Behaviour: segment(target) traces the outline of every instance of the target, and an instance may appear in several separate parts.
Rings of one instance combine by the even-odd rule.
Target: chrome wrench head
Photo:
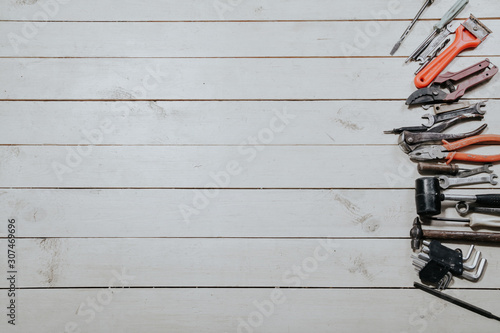
[[[481,102],[475,104],[471,106],[458,108],[450,110],[446,113],[434,114],[426,114],[421,117],[423,119],[427,119],[427,123],[422,125],[429,128],[437,123],[452,119],[459,116],[466,115],[484,115],[486,112],[486,110],[481,109],[486,106],[485,102]]]
[[[481,167],[469,170],[464,171],[460,171],[457,175],[459,178],[463,178],[478,174],[485,173],[492,174],[494,170],[490,169],[494,166],[491,164],[486,164]]]
[[[461,201],[457,203],[455,207],[458,214],[462,216],[465,216],[473,212],[484,214],[500,215],[500,208],[494,207],[476,207],[478,206],[471,207],[467,202]],[[479,225],[488,226],[488,225],[487,221],[483,221],[482,224],[480,221],[476,221],[476,225]],[[500,225],[496,225],[494,224],[491,226],[498,227],[500,226]],[[471,225],[473,224],[472,222]]]
[[[448,189],[449,187],[466,185],[486,183],[489,183],[496,186],[499,182],[495,179],[499,177],[495,174],[489,174],[489,175],[464,178],[456,178],[444,176],[439,176],[438,178],[440,185],[441,189]]]

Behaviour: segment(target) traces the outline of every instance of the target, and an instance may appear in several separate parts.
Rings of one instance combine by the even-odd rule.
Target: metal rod
[[[418,12],[407,28],[402,35],[391,51],[390,55],[394,55],[395,53],[399,48],[401,44],[406,37],[414,26],[426,8],[431,5],[434,1],[435,0],[426,0],[424,4]]]
[[[426,286],[417,282],[414,282],[414,287],[449,302],[468,310],[478,314],[485,317],[499,321],[500,321],[500,317],[494,315],[490,312],[476,306],[454,297]]]

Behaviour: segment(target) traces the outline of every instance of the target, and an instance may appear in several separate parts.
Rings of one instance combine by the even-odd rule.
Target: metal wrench
[[[471,103],[468,101],[461,101],[463,102],[459,102],[449,105],[451,104],[439,104],[429,105],[425,105],[421,106],[426,110],[430,109],[432,107],[434,111],[435,115],[436,114],[444,113],[461,109],[466,108],[471,106]]]
[[[481,109],[486,106],[485,102],[480,102],[471,106],[457,110],[452,111],[444,113],[436,114],[437,115],[430,114],[426,114],[421,117],[422,119],[426,119],[429,121],[425,124],[422,126],[431,127],[437,123],[452,119],[458,116],[468,114],[473,114],[484,115],[486,112],[486,110]]]
[[[495,174],[491,174],[484,176],[479,176],[464,178],[454,178],[445,176],[441,176],[437,177],[439,181],[441,189],[447,189],[450,187],[465,185],[485,183],[489,183],[495,186],[498,182],[495,179],[499,177]]]
[[[465,216],[472,212],[486,214],[500,215],[500,208],[486,207],[470,206],[470,204],[466,202],[458,202],[455,207],[457,212],[462,216]],[[496,220],[498,221],[491,221],[487,224],[490,226],[500,227],[500,220]]]
[[[494,166],[491,164],[486,164],[481,167],[469,170],[460,171],[457,173],[457,177],[462,178],[468,177],[479,174],[484,173],[492,174],[494,170],[490,169]]]

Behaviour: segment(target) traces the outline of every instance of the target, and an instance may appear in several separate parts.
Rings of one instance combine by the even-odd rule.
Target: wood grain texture
[[[5,88],[0,91],[0,100],[141,100],[194,100],[261,99],[282,100],[354,99],[373,100],[394,99],[405,100],[415,89],[413,82],[413,67],[407,66],[401,68],[402,59],[359,59],[343,58],[321,59],[52,59],[0,59],[0,71],[6,74],[0,78],[0,84]],[[498,98],[500,80],[496,76],[488,85],[478,88],[467,94],[467,98]],[[482,58],[461,58],[454,61],[449,70],[458,70],[478,62]],[[500,63],[499,58],[491,57],[492,62]]]
[[[1,167],[0,182],[1,187],[107,187],[117,188],[138,187],[173,188],[377,188],[412,188],[417,174],[413,165],[397,146],[320,146],[304,147],[300,146],[270,147],[203,147],[198,146],[172,147],[139,146],[127,147],[88,146],[84,147],[34,146],[2,146],[0,150]],[[386,163],[377,163],[380,159]]]
[[[459,331],[465,330],[474,331],[480,326],[481,332],[496,332],[498,326],[497,322],[479,316],[417,290],[334,290],[330,289],[308,290],[282,289],[282,297],[268,316],[258,315],[257,305],[271,300],[272,289],[114,289],[111,299],[106,298],[106,289],[70,290],[20,290],[25,300],[22,304],[26,314],[16,327],[7,327],[5,321],[0,322],[0,327],[11,332],[27,332],[43,330],[50,332],[64,332],[65,326],[85,332],[118,331],[128,333],[142,331],[158,333],[168,330],[179,332],[248,332],[240,321],[258,324],[250,327],[250,331],[278,332],[284,329],[288,332],[299,333],[307,331],[314,327],[315,332],[331,332],[333,327],[336,332],[368,331],[373,332],[414,332],[425,330],[429,332],[450,330]],[[495,300],[500,296],[498,291],[470,290],[450,291],[450,293],[496,313],[500,312],[500,306]],[[384,315],[380,315],[380,308],[391,315],[390,320]],[[98,311],[92,310],[91,301],[96,302]],[[39,317],[47,318],[41,329]],[[98,297],[107,304],[97,303]],[[0,300],[4,301],[5,296],[2,292]],[[454,318],[449,321],[442,318]]]
[[[21,237],[250,237],[407,237],[410,224],[414,217],[414,208],[407,204],[413,200],[413,190],[375,191],[344,190],[340,191],[242,190],[221,191],[216,198],[210,200],[210,205],[185,220],[180,205],[200,206],[193,204],[204,191],[175,189],[177,190],[5,190],[0,192],[0,209],[5,220],[16,215],[22,225],[17,234]],[[0,236],[6,236],[2,229]]]
[[[398,136],[383,134],[384,130],[411,125],[420,125],[426,121],[420,117],[433,111],[416,108],[410,109],[399,101],[373,101],[259,102],[250,101],[244,102],[206,102],[0,102],[0,140],[3,144],[26,145],[83,145],[87,144],[102,145],[250,145],[247,139],[270,127],[277,114],[285,112],[294,116],[282,131],[276,132],[271,143],[260,141],[259,145],[362,145],[366,144],[395,145]],[[490,100],[486,106],[485,122],[489,125],[486,133],[496,133],[500,125],[500,115],[496,110],[500,108],[500,101]],[[453,127],[452,132],[466,132],[479,126],[479,122],[473,121]],[[104,134],[103,126],[107,124],[109,128]]]
[[[203,286],[236,287],[324,287],[349,288],[353,287],[376,288],[380,287],[393,288],[409,287],[419,277],[411,265],[410,239],[223,239],[219,238],[197,239],[172,239],[96,238],[78,239],[49,238],[45,239],[18,239],[17,250],[24,255],[16,267],[23,275],[18,282],[20,287],[107,287],[113,272],[123,272],[136,277],[129,286],[140,287],[199,287]],[[500,273],[499,258],[500,251],[499,247],[477,246],[489,263],[486,272],[480,282],[474,283],[458,278],[454,279],[454,288],[496,288],[498,284],[497,277]],[[6,278],[0,286],[9,287]],[[6,248],[6,240],[2,239],[0,245]],[[1,263],[0,268],[6,271],[6,263]],[[465,252],[469,246],[462,246]]]
[[[0,183],[0,221],[17,218],[18,286],[29,289],[18,290],[18,325],[13,328],[0,320],[1,332],[166,332],[334,332],[499,331],[495,323],[410,288],[418,277],[411,264],[408,232],[413,219],[415,167],[396,145],[397,136],[383,135],[381,131],[401,126],[421,124],[422,109],[408,110],[403,102],[415,89],[412,82],[415,64],[404,66],[403,60],[454,1],[437,1],[425,13],[395,58],[387,57],[390,49],[422,4],[418,2],[363,0],[347,2],[324,0],[187,1],[157,0],[95,1],[31,0],[8,0],[0,3]],[[498,286],[500,247],[477,245],[489,262],[484,277],[476,284],[456,278],[451,293],[499,315]],[[498,133],[499,79],[466,94],[469,99],[489,99],[487,110],[488,133]],[[456,71],[488,57],[498,65],[500,52],[494,33],[476,50],[466,52],[448,67]],[[474,0],[460,16],[461,21],[472,12],[494,31],[499,30],[500,2]],[[268,299],[278,286],[287,298],[261,324],[247,328],[239,325],[257,312],[256,303]],[[454,191],[467,194],[499,192],[485,185]],[[433,228],[467,230],[465,224],[433,223]],[[0,249],[7,249],[6,229],[0,227]],[[444,215],[457,217],[451,204],[444,205]],[[283,127],[276,127],[285,112],[292,115]],[[498,147],[478,147],[478,152],[495,153]],[[478,124],[470,122],[452,131],[465,131]],[[1,292],[0,304],[8,304],[7,292]],[[6,260],[0,260],[0,270],[7,271]],[[9,287],[5,278],[0,281],[2,291]],[[14,48],[13,37],[25,38]],[[186,206],[195,211],[186,220]],[[468,245],[446,244],[466,250]],[[230,168],[235,175],[220,176]],[[90,310],[95,298],[98,309]]]
[[[394,44],[408,25],[408,21],[378,21],[348,22],[215,22],[137,23],[68,23],[48,23],[30,38],[24,38],[22,32],[26,22],[0,22],[0,30],[6,32],[0,36],[0,57],[184,57],[367,57],[372,56],[387,57]],[[407,56],[427,37],[436,21],[422,21],[415,28],[402,45],[396,56]],[[466,52],[465,55],[488,56],[500,54],[500,47],[495,34],[493,34],[473,52]],[[493,31],[500,31],[500,20],[487,20],[486,25]]]
[[[242,0],[228,1],[224,0],[216,1],[195,0],[187,2],[181,2],[173,0],[164,1],[160,0],[149,1],[146,7],[141,0],[128,0],[125,6],[122,1],[114,0],[101,1],[97,0],[78,1],[58,0],[59,6],[52,5],[53,9],[43,10],[42,5],[50,1],[16,0],[3,1],[0,7],[1,20],[21,20],[25,19],[44,20],[43,14],[36,14],[40,12],[48,12],[49,20],[106,21],[154,21],[241,20],[352,20],[375,19],[412,19],[423,4],[398,0],[394,1],[378,0],[365,1],[361,0],[346,2],[323,0],[313,0],[305,2],[300,0],[264,0],[248,1]],[[490,17],[497,18],[498,4],[488,0],[477,0],[469,4],[460,17],[466,18],[469,12],[473,12],[477,17]],[[439,19],[451,6],[453,2],[446,1],[432,5],[421,18],[430,18]]]

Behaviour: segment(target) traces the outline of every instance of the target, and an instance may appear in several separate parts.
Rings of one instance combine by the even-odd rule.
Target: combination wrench
[[[439,181],[439,184],[442,189],[447,189],[450,187],[465,185],[475,184],[488,183],[495,185],[498,183],[495,179],[499,177],[495,174],[489,174],[489,175],[464,178],[457,178],[442,176],[437,177]]]

